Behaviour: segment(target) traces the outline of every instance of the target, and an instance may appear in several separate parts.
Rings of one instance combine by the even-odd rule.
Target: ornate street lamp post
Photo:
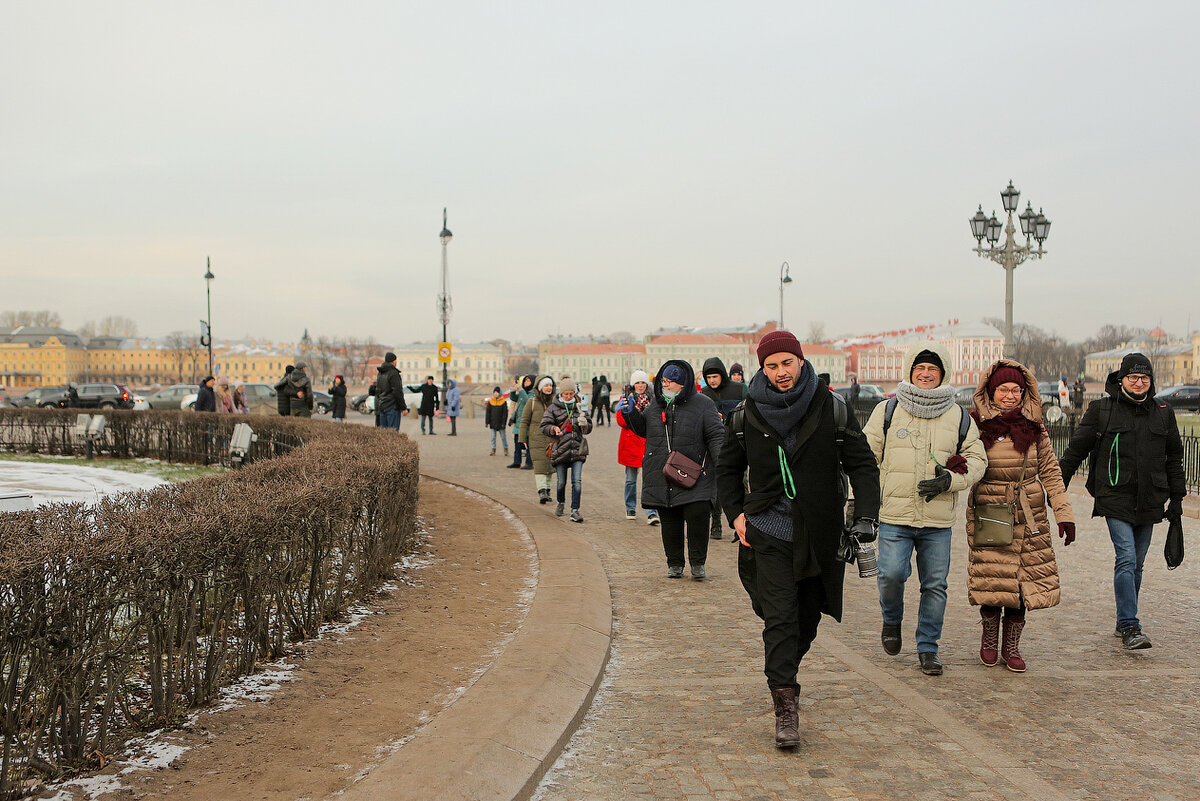
[[[439,235],[442,247],[442,283],[441,292],[438,296],[437,302],[442,330],[442,342],[448,342],[447,335],[447,326],[452,307],[451,301],[447,286],[448,282],[448,270],[447,247],[452,238],[452,234],[447,225],[447,210],[443,208],[443,228]],[[443,378],[442,385],[442,408],[445,409],[448,386],[448,363],[443,360],[442,365]]]
[[[793,282],[790,276],[790,265],[786,261],[781,264],[780,271],[779,304],[779,322],[778,326],[780,330],[784,330],[783,311],[784,286]]]
[[[211,261],[210,257],[206,257],[206,272],[204,276],[206,284],[207,318],[204,322],[202,331],[201,344],[207,347],[208,357],[208,375],[213,375],[214,363],[213,356],[211,322],[211,284],[215,277],[211,270]]]
[[[980,205],[976,214],[969,220],[972,234],[977,240],[976,254],[1002,265],[1006,273],[1005,322],[1005,342],[1006,350],[1011,347],[1013,339],[1013,273],[1016,267],[1031,258],[1040,259],[1045,255],[1042,245],[1048,237],[1051,221],[1039,210],[1035,215],[1030,204],[1018,217],[1026,241],[1024,245],[1017,244],[1013,238],[1016,231],[1013,220],[1014,213],[1018,206],[1019,192],[1010,180],[1008,187],[1001,192],[1003,207],[1007,214],[1007,225],[1003,225],[993,212],[990,218],[984,214]],[[1007,236],[1003,246],[997,246],[1002,230]],[[984,248],[981,241],[986,237],[991,247]],[[1037,240],[1036,250],[1031,240]]]

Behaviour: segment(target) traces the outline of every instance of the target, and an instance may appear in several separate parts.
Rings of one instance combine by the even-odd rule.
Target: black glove
[[[1182,498],[1172,498],[1167,506],[1166,517],[1169,521],[1181,520],[1183,512],[1182,503]]]
[[[951,473],[939,464],[935,468],[935,478],[920,481],[917,486],[918,492],[924,499],[927,503],[931,501],[939,495],[949,490],[951,483]]]
[[[849,534],[857,539],[861,543],[868,543],[873,542],[877,539],[878,525],[877,521],[869,518],[855,518],[854,522],[850,529]]]

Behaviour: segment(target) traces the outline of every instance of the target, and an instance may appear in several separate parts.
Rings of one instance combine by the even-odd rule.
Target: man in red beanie
[[[856,518],[852,531],[862,543],[874,540],[880,485],[876,463],[852,410],[841,397],[822,389],[812,365],[804,359],[801,345],[789,331],[774,331],[763,338],[757,349],[760,367],[748,383],[748,398],[729,415],[726,437],[717,466],[718,493],[723,511],[739,538],[739,575],[757,614],[763,619],[764,669],[776,713],[775,744],[782,748],[799,744],[799,724],[796,701],[798,665],[815,638],[822,612],[841,621],[844,565],[838,554],[844,523],[844,490],[841,476],[844,471],[854,489]],[[844,427],[840,426],[835,404],[842,404]],[[746,492],[746,471],[754,492]]]

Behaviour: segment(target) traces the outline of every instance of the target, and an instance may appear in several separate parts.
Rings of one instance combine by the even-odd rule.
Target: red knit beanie
[[[791,332],[784,330],[776,330],[765,335],[758,345],[756,352],[760,367],[768,356],[776,353],[785,352],[791,353],[803,360],[804,356],[800,343]]]
[[[991,397],[994,395],[996,388],[1005,383],[1014,383],[1026,390],[1026,382],[1024,374],[1016,368],[1009,366],[1001,366],[995,370],[989,379],[986,386],[988,396]]]

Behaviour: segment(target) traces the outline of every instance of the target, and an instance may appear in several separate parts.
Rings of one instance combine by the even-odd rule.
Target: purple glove
[[[1068,546],[1074,542],[1076,535],[1075,524],[1072,522],[1058,522],[1059,536],[1064,539],[1064,546]]]

